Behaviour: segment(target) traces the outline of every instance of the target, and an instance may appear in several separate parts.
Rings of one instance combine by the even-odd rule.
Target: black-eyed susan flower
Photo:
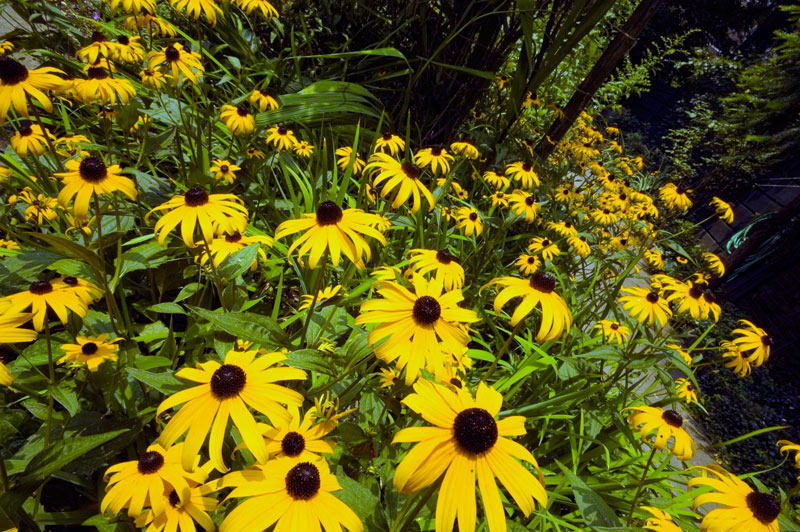
[[[154,16],[154,11],[143,8],[140,14],[131,16],[123,20],[123,26],[128,30],[132,32],[153,32],[154,35],[158,35],[162,37],[175,37],[177,34],[177,29],[168,21],[160,17]]]
[[[76,296],[88,305],[89,304],[100,299],[103,293],[98,286],[86,280],[72,276],[63,276],[52,279],[50,282],[55,289]]]
[[[172,85],[177,86],[184,78],[196,84],[199,76],[204,72],[204,68],[200,60],[200,55],[196,52],[185,49],[180,43],[176,43],[156,52],[150,52],[147,59],[148,69],[154,72],[162,65],[166,65],[170,69],[172,78]]]
[[[237,107],[230,105],[223,105],[220,114],[220,118],[223,122],[228,130],[235,135],[249,134],[252,133],[255,127],[255,118],[250,112],[246,105],[241,105]]]
[[[105,0],[112,12],[116,13],[119,8],[121,8],[126,12],[137,15],[143,11],[154,13],[156,8],[155,0]]]
[[[309,264],[312,269],[316,267],[324,252],[329,252],[333,265],[338,266],[342,254],[360,268],[365,267],[362,257],[371,258],[371,248],[362,235],[370,236],[386,246],[386,239],[374,226],[381,223],[380,216],[357,209],[342,210],[335,202],[325,201],[319,205],[316,212],[303,214],[299,219],[285,221],[277,227],[274,238],[278,240],[286,236],[305,231],[303,235],[295,240],[288,249],[288,256],[297,248],[299,257],[309,253]]]
[[[656,248],[651,248],[653,249],[645,250],[644,257],[650,266],[656,270],[662,270],[664,267],[664,261],[662,253]]]
[[[702,256],[706,263],[710,271],[718,277],[723,277],[725,274],[725,266],[720,257],[713,253],[706,252],[702,254]]]
[[[110,40],[102,33],[98,31],[93,31],[90,44],[80,49],[76,53],[77,59],[85,63],[94,64],[103,59],[112,59],[117,44]]]
[[[102,334],[97,336],[76,337],[77,344],[63,344],[59,347],[66,353],[56,363],[63,364],[70,362],[80,365],[85,365],[90,372],[94,372],[98,371],[99,366],[106,361],[116,361],[118,357],[119,346],[115,344],[123,339],[119,338],[110,338],[106,335]]]
[[[421,171],[419,167],[409,162],[401,163],[388,154],[379,152],[372,155],[369,162],[366,166],[365,170],[375,169],[377,173],[373,182],[376,187],[381,183],[385,182],[381,190],[381,197],[385,198],[391,191],[397,189],[392,204],[392,208],[397,208],[407,201],[409,197],[413,197],[412,207],[410,211],[412,214],[417,212],[421,206],[420,196],[424,196],[431,211],[434,207],[435,201],[432,194],[419,178]]]
[[[414,155],[413,160],[415,164],[422,168],[430,167],[431,173],[435,175],[439,173],[446,174],[450,171],[450,163],[455,158],[450,154],[442,146],[435,146],[426,148],[420,150]]]
[[[641,405],[642,406],[626,407],[634,412],[626,420],[631,427],[636,428],[640,427],[640,438],[642,442],[647,442],[649,436],[653,431],[657,431],[652,444],[655,449],[662,450],[666,447],[669,440],[673,438],[673,444],[670,452],[680,460],[685,461],[691,459],[696,451],[695,443],[689,434],[682,428],[683,418],[676,412],[672,410],[666,410],[656,407]]]
[[[41,331],[46,324],[48,312],[50,309],[62,323],[66,325],[70,310],[81,317],[85,317],[88,311],[88,305],[73,291],[67,291],[48,281],[34,281],[27,290],[0,298],[0,312],[5,315],[20,313],[29,309],[31,313],[29,316],[36,331]]]
[[[275,383],[279,381],[306,379],[305,371],[294,368],[274,365],[286,360],[284,353],[274,353],[258,356],[258,351],[242,351],[230,350],[225,357],[223,365],[213,360],[198,364],[195,368],[185,368],[175,373],[177,377],[194,382],[199,385],[175,393],[160,404],[157,410],[157,415],[179,405],[184,405],[170,419],[160,436],[159,443],[169,448],[182,434],[187,433],[180,461],[186,470],[190,470],[205,440],[209,436],[208,450],[211,462],[218,471],[224,472],[228,470],[222,456],[222,447],[229,419],[236,425],[247,448],[260,463],[266,462],[268,458],[266,446],[249,407],[265,415],[273,424],[287,421],[292,417],[282,404],[294,408],[299,408],[303,400],[302,394]]]
[[[6,55],[10,53],[14,50],[15,46],[13,42],[6,40],[2,40],[4,41],[0,41],[0,55]]]
[[[515,326],[533,311],[537,305],[541,308],[541,317],[540,326],[536,334],[536,341],[541,342],[557,339],[565,331],[570,329],[572,322],[572,316],[565,302],[555,291],[556,282],[555,278],[541,271],[537,271],[531,276],[530,280],[513,277],[502,277],[491,280],[487,285],[497,285],[505,287],[497,295],[494,302],[494,311],[499,314],[506,303],[515,297],[522,297],[511,317],[511,325]]]
[[[610,225],[618,221],[618,215],[608,209],[593,209],[590,214],[591,218],[597,223],[603,226]]]
[[[359,174],[364,168],[366,163],[361,157],[359,153],[355,152],[352,147],[346,146],[338,148],[335,152],[336,157],[337,155],[337,165],[341,171],[345,171],[350,165],[352,160],[352,174]]]
[[[722,356],[725,361],[724,366],[733,370],[737,377],[742,378],[749,376],[752,370],[750,363],[742,354],[738,345],[728,341],[722,341],[721,346],[723,351]]]
[[[376,139],[374,151],[387,151],[390,155],[394,156],[405,149],[405,141],[400,137],[389,132],[384,132],[381,136]]]
[[[794,457],[795,467],[800,469],[800,445],[799,445],[788,440],[778,440],[775,444],[779,447],[779,451],[782,455],[791,452],[795,453]]]
[[[361,313],[356,319],[356,325],[379,323],[368,335],[369,344],[375,347],[376,357],[387,363],[395,362],[398,370],[406,369],[405,384],[412,384],[418,377],[421,369],[428,366],[439,367],[443,364],[444,353],[458,352],[469,342],[469,338],[459,325],[476,322],[479,318],[475,312],[458,306],[463,297],[461,290],[456,289],[443,293],[442,279],[435,278],[428,282],[421,275],[414,273],[412,277],[414,294],[397,282],[383,281],[378,285],[377,292],[385,299],[373,299],[362,304]]]
[[[495,77],[498,87],[499,90],[503,90],[504,86],[510,83],[511,79],[509,76],[505,75],[499,75]]]
[[[541,264],[541,261],[539,257],[535,255],[522,254],[516,259],[515,264],[522,275],[531,275],[537,271]]]
[[[379,386],[382,388],[391,388],[398,382],[400,378],[400,374],[396,371],[390,368],[382,368],[379,373],[380,378],[379,381]]]
[[[456,213],[456,218],[457,222],[456,229],[463,229],[466,237],[473,236],[473,232],[477,236],[481,234],[483,230],[483,225],[482,220],[478,212],[472,207],[463,206],[465,207],[459,207]]]
[[[477,148],[470,139],[464,139],[451,143],[450,147],[453,153],[464,156],[466,158],[474,160],[479,158],[480,154]]]
[[[672,315],[672,312],[666,299],[660,296],[658,292],[646,287],[624,287],[621,292],[628,294],[619,298],[619,302],[622,303],[624,309],[634,318],[640,322],[646,322],[650,327],[657,323],[659,327],[663,327]]]
[[[342,285],[336,285],[332,287],[325,287],[317,292],[316,303],[318,305],[325,301],[327,301],[336,297],[342,289]],[[304,310],[310,307],[314,297],[312,294],[306,294],[301,297],[301,303],[297,310]]]
[[[673,522],[672,517],[664,511],[654,507],[644,506],[640,507],[651,515],[641,527],[654,532],[682,532],[681,528]]]
[[[260,111],[276,111],[280,106],[276,97],[272,91],[268,89],[257,89],[252,91],[248,99],[251,104],[257,106]]]
[[[566,221],[564,222],[549,222],[546,224],[546,228],[555,232],[561,237],[565,237],[574,236],[578,234],[577,228],[570,222]]]
[[[734,222],[734,214],[732,206],[727,202],[718,197],[714,196],[709,204],[712,208],[713,207],[718,216],[726,223],[731,224]]]
[[[264,152],[254,147],[249,147],[246,151],[246,156],[250,159],[264,159],[266,156]]]
[[[26,221],[36,223],[37,226],[42,226],[45,221],[53,221],[58,215],[55,209],[59,206],[56,198],[50,197],[44,194],[36,194],[29,190],[23,190],[13,202],[11,197],[7,203],[12,204],[19,202],[29,204],[24,213],[24,217]]]
[[[12,58],[6,56],[0,58],[0,124],[5,123],[9,109],[12,105],[17,115],[28,117],[29,113],[27,99],[28,95],[40,103],[47,112],[52,112],[53,107],[50,98],[42,91],[53,90],[62,90],[67,83],[57,74],[64,74],[63,71],[50,67],[43,67],[31,70]]]
[[[203,250],[199,258],[201,266],[207,264],[209,260],[209,256],[212,258],[214,267],[219,267],[224,260],[232,254],[251,245],[255,244],[259,245],[258,252],[250,267],[250,271],[255,271],[260,263],[266,263],[267,259],[267,255],[263,248],[265,247],[269,248],[273,246],[274,242],[272,238],[264,235],[245,235],[238,231],[231,233],[222,233],[215,236],[215,238],[208,243],[208,248]],[[198,241],[195,246],[201,247],[204,245],[204,241]]]
[[[495,478],[499,479],[523,514],[527,516],[532,513],[537,502],[544,508],[548,502],[541,472],[538,479],[517,460],[525,461],[539,471],[537,462],[529,451],[508,437],[526,435],[524,416],[511,416],[497,421],[503,398],[500,393],[480,382],[475,399],[465,387],[453,389],[421,379],[414,386],[414,392],[403,400],[404,404],[434,426],[411,427],[398,431],[392,443],[417,443],[396,468],[393,484],[400,493],[414,493],[430,485],[444,475],[439,491],[436,512],[436,530],[453,530],[457,517],[460,532],[474,532],[477,521],[476,510],[476,484],[480,492],[489,532],[501,532],[506,530],[506,516]]]
[[[182,502],[176,491],[172,490],[162,496],[166,502],[163,512],[158,515],[152,508],[137,517],[134,523],[136,527],[141,528],[147,527],[145,532],[160,532],[164,530],[174,532],[196,532],[195,522],[201,526],[206,532],[213,532],[217,528],[209,514],[216,510],[218,503],[217,499],[204,496],[214,490],[208,485],[190,487],[187,495]]]
[[[539,237],[535,237],[530,240],[527,250],[531,253],[541,256],[543,260],[551,260],[555,257],[560,255],[561,252],[557,245],[547,238]]]
[[[123,63],[141,63],[144,59],[145,54],[143,46],[141,43],[141,38],[137,36],[131,37],[126,35],[120,35],[117,39],[116,45],[113,50],[112,59]]]
[[[223,181],[228,184],[232,184],[235,180],[237,171],[241,170],[241,168],[227,160],[215,160],[209,170],[216,181]]]
[[[508,195],[500,191],[498,191],[489,196],[492,206],[508,206],[509,199]]]
[[[28,313],[12,312],[4,311],[0,316],[0,343],[14,343],[29,342],[35,340],[38,336],[36,331],[21,327],[32,319],[32,315]]]
[[[678,210],[685,212],[692,206],[692,202],[688,195],[691,191],[682,184],[668,183],[659,189],[659,197],[669,209]]]
[[[515,215],[524,215],[526,221],[530,223],[534,222],[537,218],[541,210],[541,205],[537,203],[535,197],[531,194],[520,190],[516,190],[508,196],[511,210]]]
[[[249,15],[256,9],[260,11],[264,17],[268,19],[279,16],[278,12],[270,2],[266,0],[235,0],[233,2]]]
[[[484,181],[496,189],[504,189],[510,186],[510,182],[509,178],[502,173],[495,171],[486,171],[483,175]]]
[[[703,516],[701,528],[704,532],[731,532],[735,531],[760,532],[780,532],[778,518],[781,511],[781,504],[773,495],[753,490],[749,485],[719,466],[706,467],[697,465],[697,468],[709,475],[691,478],[688,483],[689,490],[698,486],[708,486],[713,490],[699,494],[694,497],[693,506],[695,510],[701,505],[712,503],[717,505]]]
[[[676,395],[680,398],[685,400],[687,404],[693,401],[698,401],[697,391],[691,381],[685,378],[677,378],[674,383]]]
[[[540,183],[539,177],[533,169],[532,163],[519,161],[510,164],[506,167],[505,174],[511,177],[516,181],[520,182],[523,188],[528,189],[534,186],[538,187]]]
[[[600,321],[593,327],[600,330],[606,342],[610,344],[615,343],[622,345],[627,341],[630,335],[630,329],[626,326],[611,320],[598,320]]]
[[[465,274],[462,266],[457,262],[452,254],[446,249],[439,250],[413,249],[410,253],[409,266],[421,276],[433,271],[435,277],[441,279],[444,289],[449,291],[463,287]]]
[[[320,454],[332,454],[336,448],[332,442],[322,439],[334,429],[336,424],[317,420],[318,412],[316,408],[312,406],[302,417],[298,411],[293,412],[291,420],[278,422],[273,426],[261,425],[263,435],[266,441],[268,455],[272,457],[290,457],[299,462],[318,459]]]
[[[351,532],[363,532],[363,525],[358,517],[347,505],[331,493],[341,489],[336,477],[330,473],[329,467],[323,459],[299,462],[291,457],[282,457],[261,465],[257,465],[248,470],[229,473],[216,483],[217,489],[234,488],[229,497],[249,497],[245,502],[240,502],[225,518],[220,527],[220,532],[259,532],[277,522],[274,531],[296,532],[313,530],[340,531],[344,528]]]
[[[704,293],[701,285],[696,284],[691,281],[683,282],[678,281],[665,286],[665,291],[669,294],[666,298],[667,302],[677,302],[676,313],[687,313],[694,319],[708,319],[710,308],[703,296]]]
[[[267,136],[266,139],[267,143],[273,145],[278,150],[291,150],[298,142],[292,130],[282,126],[273,126],[266,131]]]
[[[160,89],[167,83],[167,78],[159,69],[145,69],[140,72],[140,80],[145,87],[156,89]]]
[[[68,171],[64,173],[59,173],[55,175],[63,180],[64,187],[58,195],[58,203],[65,208],[71,199],[75,198],[73,208],[75,216],[80,219],[86,219],[90,202],[95,195],[110,194],[119,191],[133,201],[137,196],[137,191],[132,180],[122,175],[119,165],[106,166],[102,159],[95,157],[87,157],[80,160],[71,160],[66,162],[65,166]]]
[[[181,457],[184,444],[179,444],[167,449],[158,444],[153,444],[136,460],[119,463],[107,468],[104,478],[108,483],[100,508],[103,514],[108,510],[117,515],[123,508],[128,508],[127,516],[138,517],[144,507],[150,507],[158,515],[165,511],[167,502],[162,494],[175,491],[180,501],[190,496],[190,486],[201,484],[207,479],[207,472],[202,468],[194,467],[198,458],[194,456],[188,470],[181,465]]]
[[[297,143],[294,148],[294,152],[300,156],[306,158],[310,158],[314,150],[314,146],[308,143],[308,142],[304,140]]]
[[[224,13],[217,4],[217,0],[169,0],[171,6],[178,12],[186,10],[186,14],[196,19],[200,19],[201,14],[205,15],[207,21],[211,26],[215,26],[217,21],[217,16]]]
[[[247,224],[248,212],[238,197],[232,194],[209,194],[201,188],[196,186],[190,189],[182,196],[178,195],[151,210],[146,218],[155,211],[169,211],[161,217],[155,225],[154,230],[159,243],[163,246],[168,235],[176,226],[181,225],[181,235],[185,244],[191,248],[195,248],[195,228],[199,226],[204,242],[210,242],[213,238],[215,230],[221,233],[233,234],[237,232],[243,232]]]
[[[21,121],[17,127],[15,134],[10,139],[11,146],[20,157],[25,158],[30,154],[39,156],[48,150],[47,137],[53,140],[56,138],[51,133],[37,124],[34,124],[28,121]]]
[[[739,351],[753,367],[758,367],[768,360],[770,353],[770,349],[773,344],[773,339],[765,330],[758,327],[748,320],[739,320],[739,323],[742,327],[737,328],[732,331],[734,338],[730,341],[738,347]]]
[[[65,157],[71,157],[78,154],[83,155],[88,153],[81,149],[84,145],[92,143],[86,136],[78,134],[74,134],[72,135],[67,135],[57,138],[54,143],[57,153]]]

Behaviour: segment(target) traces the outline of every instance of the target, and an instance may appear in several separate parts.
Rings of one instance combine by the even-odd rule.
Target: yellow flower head
[[[433,426],[411,427],[398,431],[392,443],[416,443],[395,470],[394,487],[402,493],[414,493],[430,485],[444,475],[440,488],[436,508],[436,530],[453,530],[456,518],[460,532],[474,532],[477,521],[476,485],[480,492],[489,532],[501,532],[506,530],[506,516],[495,478],[499,479],[523,514],[527,516],[533,512],[537,502],[544,508],[548,502],[541,471],[538,478],[517,460],[525,461],[539,471],[537,462],[528,450],[509,437],[526,435],[524,416],[512,416],[497,420],[503,399],[500,393],[481,382],[475,397],[464,387],[453,389],[421,379],[414,386],[414,393],[404,398],[403,403]]]
[[[622,303],[624,309],[629,312],[631,316],[640,322],[646,322],[651,327],[657,323],[659,327],[663,327],[672,315],[672,312],[666,299],[660,296],[657,291],[652,290],[646,287],[624,287],[621,292],[629,294],[619,298],[619,302]]]
[[[58,203],[65,208],[73,197],[75,198],[73,207],[76,218],[81,219],[87,218],[90,202],[95,195],[110,194],[119,191],[132,200],[136,199],[137,191],[132,180],[123,176],[118,165],[107,166],[99,157],[90,156],[77,160],[71,160],[64,163],[68,172],[55,174],[63,180],[64,187],[58,195]]]
[[[205,15],[206,19],[211,26],[215,26],[217,21],[217,14],[221,15],[223,12],[217,4],[216,0],[170,0],[170,5],[178,12],[185,10],[187,14],[195,19],[199,19],[201,14]]]
[[[426,168],[430,166],[431,173],[435,175],[436,173],[447,174],[450,170],[450,163],[455,158],[443,148],[439,146],[435,146],[422,149],[415,154],[413,158],[413,162],[421,168]]]
[[[273,145],[278,151],[293,149],[298,142],[292,130],[289,129],[282,126],[273,126],[267,130],[267,143]]]
[[[454,256],[446,249],[439,250],[415,249],[410,252],[411,257],[409,261],[409,265],[417,274],[424,275],[430,272],[435,272],[435,277],[441,281],[445,290],[459,289],[464,285],[464,268],[456,261]]]
[[[230,105],[223,105],[220,114],[220,118],[223,122],[228,130],[235,135],[251,134],[255,127],[255,118],[250,112],[246,105],[241,105],[237,107]]]
[[[421,204],[420,195],[425,198],[431,211],[435,204],[435,199],[427,187],[418,179],[422,172],[421,168],[409,162],[401,163],[388,154],[379,152],[372,155],[369,164],[366,165],[365,170],[375,169],[376,175],[373,182],[376,187],[384,182],[381,192],[381,197],[385,198],[391,191],[397,189],[392,204],[392,208],[397,208],[407,201],[409,197],[413,197],[412,207],[410,211],[414,215],[419,209]]]
[[[603,336],[609,344],[614,343],[621,345],[626,342],[630,335],[630,329],[626,326],[611,320],[601,320],[593,327],[596,329],[600,329]]]
[[[693,401],[698,401],[697,391],[692,382],[685,378],[679,378],[675,380],[675,390],[678,397],[685,400],[687,404]]]
[[[98,103],[101,105],[115,105],[118,99],[125,105],[135,94],[135,90],[132,84],[129,80],[119,77],[110,77],[107,68],[100,66],[89,66],[87,70],[87,79],[83,80],[77,79],[74,82],[74,90],[80,100],[87,104]]]
[[[236,173],[242,168],[226,160],[215,160],[209,169],[209,173],[211,173],[216,181],[223,181],[228,184],[232,184],[236,178]]]
[[[652,445],[659,450],[663,450],[670,439],[673,439],[672,454],[682,461],[690,460],[696,452],[696,446],[690,435],[682,428],[683,418],[676,412],[672,410],[664,410],[658,407],[642,405],[643,406],[628,407],[624,410],[634,410],[628,419],[628,424],[632,427],[636,428],[640,426],[640,437],[642,442],[646,442],[650,433],[657,431]]]
[[[209,259],[209,254],[213,259],[213,263],[215,268],[220,266],[225,259],[232,254],[251,245],[255,244],[259,245],[258,252],[251,265],[249,270],[254,271],[257,269],[259,262],[266,263],[267,259],[267,254],[262,247],[273,247],[273,239],[267,236],[257,235],[245,235],[238,231],[231,233],[222,233],[217,235],[213,240],[209,242],[208,249],[204,249],[199,257],[201,265],[207,264]],[[195,244],[199,247],[203,247],[204,241],[200,241]]]
[[[533,254],[540,255],[544,261],[549,261],[555,257],[560,255],[560,249],[549,239],[542,237],[535,237],[530,240],[528,247],[528,251]]]
[[[347,146],[338,148],[335,152],[335,154],[338,158],[336,163],[341,171],[346,171],[352,162],[352,174],[359,174],[364,168],[366,163],[360,156],[360,154],[354,151],[352,147]]]
[[[257,105],[260,111],[276,111],[280,106],[275,96],[271,90],[267,89],[255,89],[249,97],[249,102],[253,105]]]
[[[512,194],[508,196],[511,210],[515,215],[524,215],[526,221],[530,223],[534,222],[537,218],[541,210],[541,205],[537,203],[535,198],[532,194],[519,190],[515,190]]]
[[[470,207],[459,207],[456,213],[457,224],[455,229],[463,229],[465,236],[470,237],[474,232],[476,236],[481,234],[483,230],[483,224],[480,216],[474,208]]]
[[[54,141],[55,137],[47,130],[42,128],[40,125],[31,123],[28,121],[21,121],[18,125],[15,134],[11,137],[10,142],[13,149],[20,157],[25,158],[30,154],[38,156],[44,153],[48,150],[47,137]]]
[[[85,317],[88,311],[87,302],[81,298],[78,292],[55,280],[53,282],[47,281],[36,281],[31,284],[28,290],[0,298],[0,312],[4,315],[17,314],[30,308],[31,312],[26,318],[31,318],[35,331],[40,331],[46,326],[48,311],[52,311],[62,324],[67,324],[69,311],[73,312],[81,317]]]
[[[539,178],[530,162],[515,162],[506,167],[505,174],[511,177],[516,181],[520,182],[522,187],[525,189],[529,189],[534,186],[538,187],[541,184]]]
[[[279,13],[269,1],[265,0],[234,0],[234,3],[237,5],[249,15],[257,8],[265,18],[269,19],[278,17]]]
[[[756,326],[751,322],[747,320],[739,320],[739,323],[744,326],[731,331],[734,336],[731,342],[738,347],[739,351],[753,367],[760,367],[769,357],[770,353],[770,349],[773,344],[773,339],[766,331]]]
[[[169,69],[173,78],[172,85],[177,86],[183,79],[187,79],[193,83],[197,84],[199,75],[204,72],[204,68],[200,60],[200,55],[196,52],[187,50],[179,42],[164,48],[158,52],[150,52],[147,59],[148,69],[152,71],[156,71],[160,65],[166,65]]]
[[[715,196],[712,199],[709,205],[714,208],[716,212],[724,222],[731,225],[734,221],[734,214],[732,206],[728,203],[721,199]]]
[[[387,151],[390,155],[394,156],[405,149],[405,143],[404,139],[387,131],[383,133],[383,135],[377,138],[375,142],[375,147],[374,151]]]
[[[46,67],[30,70],[20,63],[8,56],[0,57],[0,124],[5,123],[9,109],[12,105],[17,115],[28,117],[29,113],[27,100],[28,96],[39,102],[48,113],[53,111],[52,102],[43,91],[50,90],[57,91],[63,89],[69,84],[56,74],[64,74],[63,71],[50,67]]]
[[[316,305],[318,305],[325,301],[335,298],[343,288],[340,284],[332,287],[326,287],[319,291],[318,291],[316,299]],[[314,296],[310,294],[302,295],[301,304],[298,308],[298,310],[304,310],[310,307],[313,300],[314,300]]]
[[[539,329],[536,335],[536,341],[542,342],[559,338],[564,331],[569,331],[572,323],[572,316],[565,302],[555,291],[556,282],[555,278],[541,271],[537,271],[532,275],[530,280],[512,277],[502,277],[491,280],[487,285],[497,285],[505,287],[497,295],[494,302],[494,311],[499,314],[506,303],[513,298],[522,297],[511,317],[511,325],[515,326],[534,310],[535,306],[540,306],[542,315]]]

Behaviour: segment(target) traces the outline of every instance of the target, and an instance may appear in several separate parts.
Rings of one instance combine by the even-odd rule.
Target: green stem
[[[319,291],[323,282],[327,264],[328,254],[327,247],[322,258],[322,267],[317,277],[313,291],[313,297],[310,305],[307,311],[307,314],[302,331],[301,337],[303,345],[307,345],[306,337],[308,328],[313,314],[318,297]]]
[[[433,494],[440,482],[434,482],[418,497],[410,497],[401,513],[395,521],[390,530],[390,532],[403,532],[407,530],[421,510]],[[417,504],[409,511],[407,510],[408,504],[417,498]]]
[[[507,339],[496,356],[495,359],[482,378],[482,381],[486,382],[493,373],[498,365],[499,361],[508,349],[512,341],[516,336],[522,326],[524,320],[520,320],[514,328],[512,332]]]
[[[626,521],[626,527],[629,527],[630,525],[635,508],[642,490],[647,473],[653,461],[657,448],[653,446],[647,462],[645,466],[641,477],[638,484],[637,490],[633,499]]]

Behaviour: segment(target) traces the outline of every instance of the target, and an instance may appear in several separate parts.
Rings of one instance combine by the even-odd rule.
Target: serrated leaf
[[[18,480],[18,484],[24,485],[38,483],[78,458],[99,446],[126,432],[127,428],[102,434],[87,436],[79,436],[53,443],[46,449],[35,455],[26,468],[22,477]]]
[[[294,348],[288,336],[275,321],[268,317],[248,312],[236,312],[212,311],[198,307],[189,306],[189,310],[198,317],[208,321],[214,330],[221,331],[247,341],[251,341],[258,345],[269,347],[281,347]]]

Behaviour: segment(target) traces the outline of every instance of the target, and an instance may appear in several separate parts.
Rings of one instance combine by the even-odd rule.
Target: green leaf
[[[176,378],[172,373],[155,373],[135,368],[127,367],[126,371],[131,377],[164,394],[169,395],[185,387],[185,383]]]
[[[80,408],[78,399],[74,389],[67,386],[68,385],[63,382],[57,386],[50,386],[49,389],[55,400],[65,408],[69,412],[70,416],[75,416]]]
[[[293,346],[289,338],[276,321],[268,317],[248,312],[225,312],[220,309],[212,311],[198,307],[188,306],[189,310],[195,315],[208,321],[212,328],[265,347],[286,347],[291,349]]]
[[[288,362],[290,366],[311,371],[316,371],[331,375],[333,374],[327,363],[327,358],[319,351],[312,349],[301,349],[287,354]]]
[[[57,441],[39,453],[30,461],[18,483],[23,485],[30,484],[37,484],[73,461],[99,446],[126,432],[127,428],[102,434],[86,436],[79,436],[64,440]]]
[[[179,305],[173,302],[166,302],[149,306],[148,310],[155,312],[161,313],[172,314],[185,314],[185,310]]]
[[[220,265],[217,269],[218,276],[226,280],[230,280],[238,277],[249,270],[256,259],[259,248],[259,244],[252,244],[235,252],[228,256]]]
[[[600,495],[593,490],[582,480],[557,460],[555,462],[565,475],[569,479],[576,502],[584,518],[589,525],[596,526],[616,527],[623,526],[616,514]]]
[[[343,489],[333,493],[356,513],[361,520],[366,523],[368,519],[380,505],[380,500],[365,487],[341,472],[335,476]]]
[[[88,264],[95,272],[102,272],[102,264],[99,257],[93,252],[78,244],[59,236],[52,234],[45,234],[30,232],[26,232],[26,236],[37,238],[42,240],[56,249],[63,252],[68,256],[82,260]]]

